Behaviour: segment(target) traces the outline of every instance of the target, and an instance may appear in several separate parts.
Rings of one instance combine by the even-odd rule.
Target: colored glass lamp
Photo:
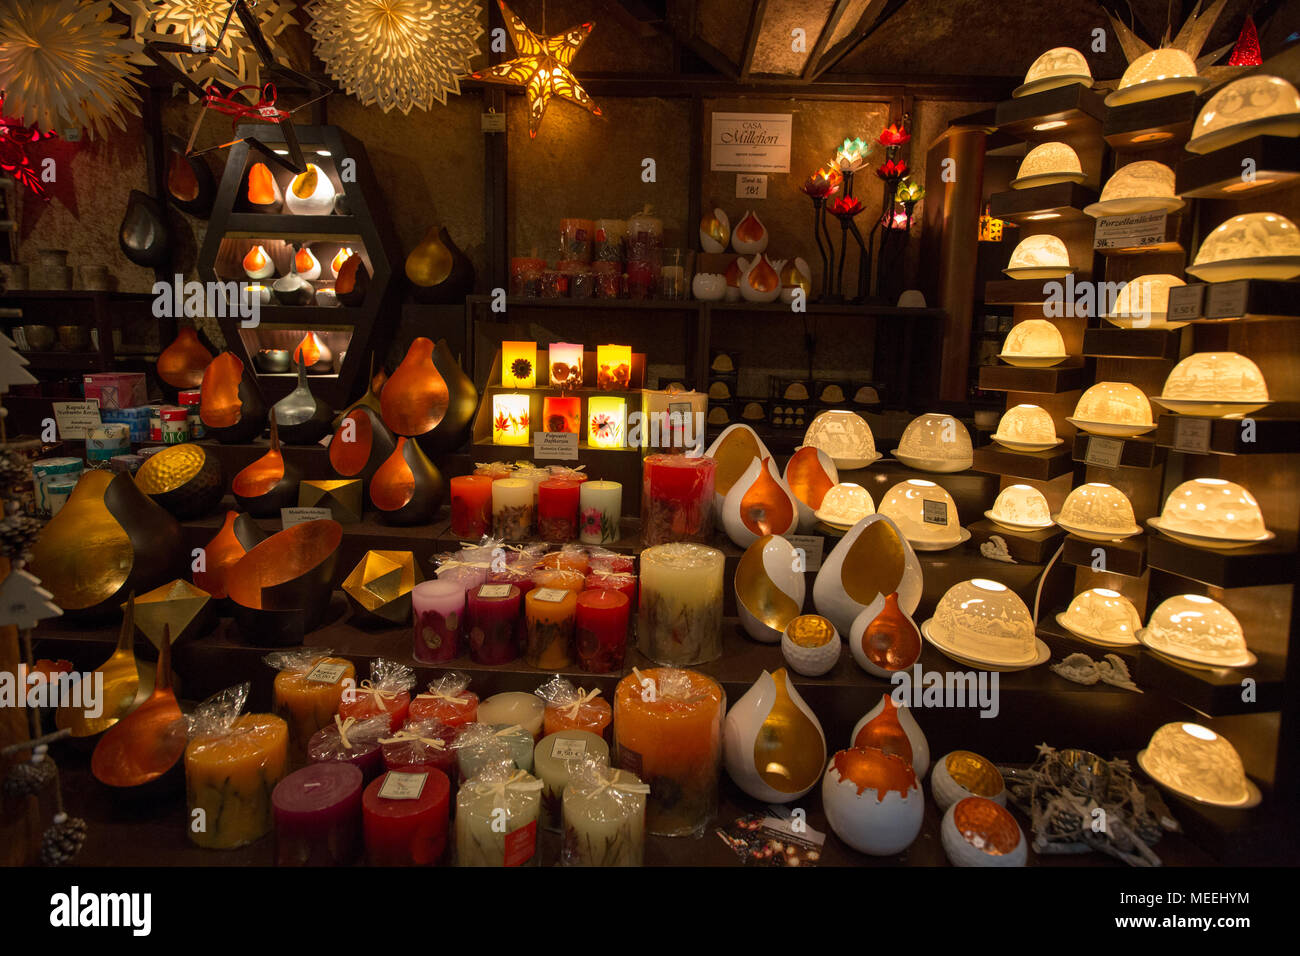
[[[215,508],[222,497],[224,486],[220,459],[198,443],[187,442],[167,447],[146,459],[135,475],[135,481],[140,490],[178,519],[183,520],[200,516]]]
[[[282,508],[296,505],[301,474],[298,468],[286,459],[281,452],[276,420],[272,412],[270,427],[270,450],[241,470],[232,481],[231,492],[242,509],[254,517],[279,517]]]
[[[403,436],[398,438],[393,452],[374,474],[369,487],[370,500],[385,523],[400,525],[420,524],[430,522],[441,504],[445,489],[444,478],[414,440]]]
[[[249,203],[262,212],[277,212],[281,205],[283,198],[280,188],[267,164],[259,162],[253,164],[249,171],[246,195]]]
[[[548,356],[550,383],[553,387],[566,388],[580,388],[583,380],[583,348],[582,344],[562,343],[552,343],[548,350]]]
[[[409,622],[411,611],[411,590],[423,580],[412,551],[368,550],[340,586],[347,596],[356,616],[394,624]]]
[[[244,363],[230,351],[218,355],[205,369],[201,387],[200,418],[208,433],[222,443],[245,443],[259,435],[265,425],[267,412],[257,387],[246,373]]]
[[[597,387],[602,390],[624,390],[630,388],[632,354],[630,345],[603,345],[597,347]]]
[[[355,523],[361,520],[363,482],[359,479],[303,480],[299,486],[298,503],[299,507],[329,508],[333,519],[343,524]]]
[[[536,384],[537,347],[535,342],[503,341],[501,351],[501,383],[503,387],[522,388],[533,388]]]
[[[574,396],[546,396],[543,401],[543,423],[545,432],[566,432],[580,434],[582,417],[581,398]]]
[[[587,423],[588,444],[594,448],[623,448],[625,443],[626,411],[626,400],[620,397],[604,396],[593,396],[588,400]]]
[[[501,393],[493,396],[493,412],[492,429],[493,443],[500,445],[528,445],[530,438],[530,400],[528,395],[515,393]]]

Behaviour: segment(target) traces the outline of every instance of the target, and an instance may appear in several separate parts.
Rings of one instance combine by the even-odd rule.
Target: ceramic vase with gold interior
[[[899,756],[871,747],[847,749],[837,752],[830,761],[822,784],[822,803],[830,827],[843,842],[861,853],[879,856],[891,856],[904,850],[918,837],[925,815],[924,793],[911,767]]]
[[[307,331],[292,352],[291,361],[295,367],[300,363],[304,365],[309,374],[328,374],[334,371],[334,353],[315,331]]]
[[[1004,779],[993,763],[983,756],[970,751],[959,750],[950,752],[935,762],[930,782],[934,801],[940,810],[946,810],[958,801],[971,796],[983,797],[1004,806],[1007,798]]]
[[[178,329],[176,338],[160,354],[156,364],[156,369],[160,382],[174,391],[199,388],[202,383],[204,371],[213,358],[212,353],[200,342],[196,329],[191,326],[183,326]]]
[[[123,617],[116,646],[110,656],[86,678],[90,683],[80,685],[88,687],[100,684],[98,701],[69,700],[55,712],[55,726],[61,730],[67,730],[74,739],[92,739],[106,731],[147,698],[152,689],[153,677],[146,665],[142,667],[134,652],[135,623],[133,596],[129,595],[123,610]]]
[[[909,615],[915,612],[922,594],[922,569],[914,551],[894,522],[885,516],[874,514],[863,518],[848,531],[823,562],[814,583],[813,596],[817,612],[830,619],[841,634],[851,634],[855,620],[870,608],[872,620],[884,608],[888,595],[897,591],[900,608]]]
[[[1027,841],[1016,820],[1006,808],[983,797],[969,796],[948,807],[940,826],[941,843],[949,862],[958,867],[1019,867],[1027,864]]]
[[[383,421],[378,411],[365,404],[358,403],[344,415],[336,428],[328,449],[330,464],[335,473],[345,478],[358,478],[369,484],[375,473],[392,454],[396,447],[396,440]]]
[[[207,433],[222,443],[246,443],[257,437],[265,426],[267,411],[256,385],[248,375],[243,362],[231,352],[225,351],[214,358],[204,371],[201,388],[200,416]]]
[[[442,502],[445,489],[445,482],[440,472],[423,452],[415,441],[402,435],[397,440],[394,451],[375,473],[369,484],[369,500],[385,523],[397,525],[408,525],[426,523],[432,520]]]
[[[771,803],[785,803],[804,797],[820,780],[826,759],[825,737],[817,718],[797,691],[784,667],[772,673],[764,671],[753,685],[727,712],[724,727],[724,760],[729,775],[740,788],[755,799]]]
[[[218,505],[224,493],[224,482],[219,457],[200,443],[186,442],[181,444],[168,446],[146,459],[135,475],[136,486],[144,493],[179,520],[185,520],[206,514]]]
[[[473,291],[475,276],[473,264],[456,245],[444,226],[431,226],[421,241],[405,260],[405,273],[410,283],[415,301],[423,303],[451,303],[463,301],[464,297]]]
[[[420,335],[414,339],[401,362],[386,382],[380,395],[380,410],[384,422],[396,436],[415,437],[431,432],[443,422],[450,404],[450,394],[446,381],[438,370],[433,359],[435,348],[433,341]]]
[[[716,462],[714,486],[715,496],[714,505],[716,510],[721,511],[726,494],[749,468],[754,459],[770,458],[771,454],[752,427],[744,424],[736,424],[723,429],[704,454]]]
[[[234,511],[227,511],[222,527],[202,548],[202,569],[193,571],[193,583],[216,600],[223,601],[228,597],[226,579],[229,571],[240,558],[268,536],[250,515]]]
[[[802,561],[798,559],[793,545],[782,536],[766,535],[752,542],[737,564],[734,580],[737,612],[743,627],[750,637],[764,643],[778,643],[788,624],[801,613],[805,594],[805,579]]]
[[[479,402],[479,393],[472,380],[464,371],[450,349],[445,339],[439,339],[433,350],[432,363],[447,387],[447,407],[440,422],[432,429],[415,437],[427,455],[436,456],[458,449],[466,442]]]
[[[424,579],[411,551],[368,550],[341,585],[353,610],[353,619],[391,625],[409,623],[411,616],[411,590]]]
[[[759,538],[768,535],[785,535],[795,531],[798,521],[798,502],[778,474],[772,458],[754,459],[749,467],[724,498],[722,516],[724,527],[730,540],[739,547],[746,548]]]
[[[896,703],[890,694],[881,694],[881,700],[856,723],[850,738],[852,747],[875,747],[888,754],[896,754],[906,760],[919,779],[923,779],[930,766],[930,751],[927,739],[907,706]]]
[[[315,444],[329,432],[333,413],[329,404],[311,392],[304,359],[298,358],[296,387],[272,406],[271,412],[278,425],[280,437],[286,444],[307,445]]]
[[[323,621],[330,604],[331,584],[343,535],[342,525],[330,519],[321,519],[293,525],[266,538],[237,561],[227,574],[226,583],[235,618],[241,627],[261,643],[280,645],[297,644]]]
[[[897,591],[885,596],[884,605],[877,610],[874,605],[858,615],[850,632],[849,645],[855,661],[866,671],[875,676],[889,678],[896,673],[909,670],[919,658],[923,644],[919,629],[911,617],[900,606]]]
[[[165,582],[187,559],[180,526],[170,514],[143,493],[130,475],[100,470],[85,471],[64,506],[42,530],[33,547],[30,569],[65,613],[93,617],[114,612],[127,593],[147,590]]]
[[[280,446],[277,423],[273,410],[270,421],[270,448],[266,453],[240,471],[231,482],[231,493],[242,509],[254,517],[271,518],[279,517],[282,508],[296,506],[299,486],[302,476],[300,470],[285,457]]]
[[[816,511],[820,508],[827,492],[839,482],[838,470],[829,455],[820,449],[812,446],[802,446],[796,450],[787,463],[783,475],[783,480],[795,497],[798,511],[798,532],[810,534],[817,524]]]
[[[355,253],[344,262],[335,279],[334,290],[340,304],[349,307],[357,307],[363,304],[371,285],[371,275],[359,253]]]

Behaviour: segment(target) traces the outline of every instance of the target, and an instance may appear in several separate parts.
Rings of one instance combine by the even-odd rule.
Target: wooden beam
[[[832,68],[872,34],[900,9],[907,0],[874,0],[868,10],[868,14],[874,9],[878,9],[878,14],[874,20],[869,22],[865,16],[861,22],[868,24],[858,36],[851,35],[827,53],[823,58],[812,78],[817,80]]]
[[[754,55],[767,5],[767,0],[756,0],[751,9],[751,13],[746,35],[745,46],[740,69],[740,80],[747,80],[751,74]]]
[[[811,81],[817,64],[839,24],[853,0],[837,0],[828,19],[824,25],[812,50],[809,55],[802,72],[802,78],[806,81]]]

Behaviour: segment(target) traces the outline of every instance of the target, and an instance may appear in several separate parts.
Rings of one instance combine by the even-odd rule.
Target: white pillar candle
[[[478,705],[477,722],[488,724],[517,725],[527,730],[532,734],[535,740],[540,738],[545,714],[545,704],[536,694],[521,692],[504,692],[488,698]]]
[[[608,763],[609,745],[599,736],[589,731],[577,730],[562,730],[544,737],[534,750],[534,771],[544,784],[542,799],[542,825],[547,829],[556,830],[560,829],[560,812],[562,796],[569,781],[571,760],[579,760],[598,756]]]
[[[638,637],[640,651],[658,664],[691,665],[718,659],[722,652],[722,633],[724,554],[716,548],[693,543],[676,542],[647,548],[641,555],[640,599]]]
[[[641,867],[643,860],[646,798],[649,788],[633,774],[622,770],[603,770],[601,782],[594,786],[588,776],[581,772],[564,791],[562,805],[564,840],[564,863],[568,865]]]
[[[535,503],[533,482],[523,478],[503,478],[494,482],[492,488],[493,536],[510,541],[518,541],[527,538],[534,523]]]
[[[516,770],[509,774],[487,772],[460,787],[456,803],[456,836],[457,866],[505,866],[538,865],[536,826],[540,812],[542,783],[528,773]]]
[[[580,539],[581,543],[600,545],[615,542],[619,539],[622,504],[622,486],[620,482],[601,480],[595,481],[589,480],[580,485],[580,512],[579,517]]]

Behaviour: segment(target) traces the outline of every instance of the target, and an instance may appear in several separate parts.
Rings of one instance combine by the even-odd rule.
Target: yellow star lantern
[[[487,83],[523,87],[528,100],[530,137],[535,139],[550,99],[555,96],[568,100],[599,116],[601,111],[568,68],[594,27],[594,22],[583,23],[556,36],[539,39],[526,25],[523,20],[512,12],[502,0],[497,0],[519,57],[472,74],[470,78]]]

